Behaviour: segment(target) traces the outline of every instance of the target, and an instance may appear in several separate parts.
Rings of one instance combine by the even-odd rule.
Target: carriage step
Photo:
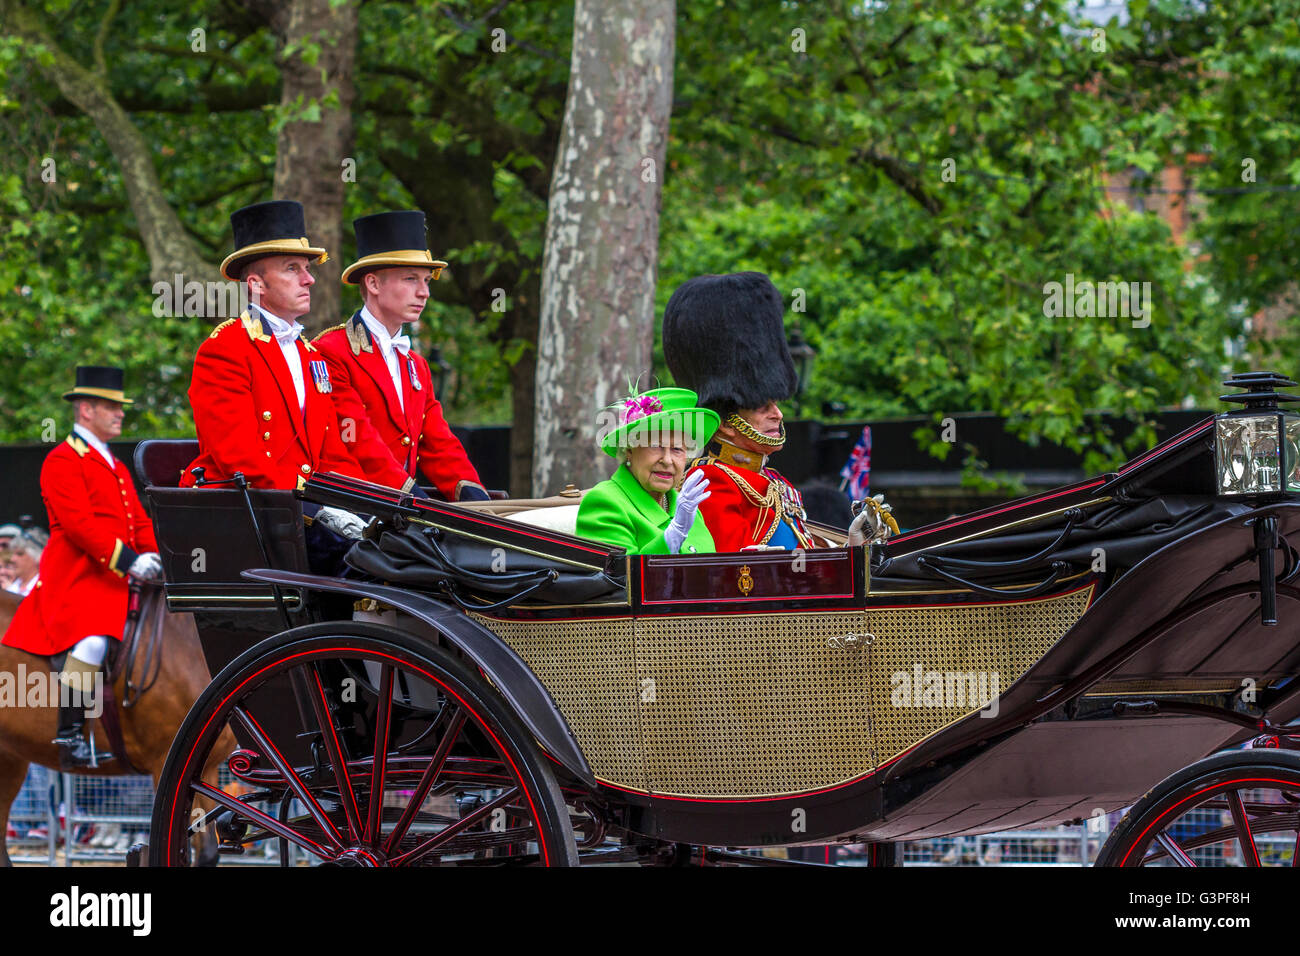
[[[136,868],[143,867],[143,862],[147,849],[147,843],[137,842],[127,850],[125,858],[125,865],[129,868]]]

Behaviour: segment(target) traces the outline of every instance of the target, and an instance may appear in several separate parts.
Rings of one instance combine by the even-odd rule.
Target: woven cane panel
[[[804,791],[841,783],[868,771],[981,706],[983,699],[932,707],[923,695],[897,706],[895,674],[929,672],[988,675],[983,689],[1005,691],[1073,625],[1087,606],[1092,589],[1058,597],[1014,603],[792,614],[686,615],[641,619],[634,624],[626,618],[579,621],[506,621],[473,615],[517,651],[554,697],[598,778],[621,786],[665,794],[704,797],[752,797]],[[870,645],[832,647],[833,640],[870,631]]]
[[[874,725],[876,756],[882,763],[971,712],[982,709],[982,704],[1007,688],[1046,653],[1082,615],[1092,595],[1092,587],[1062,596],[1014,603],[965,606],[869,610],[867,628],[874,636],[869,694]],[[972,706],[969,690],[973,687],[982,692]],[[976,675],[975,683],[959,681],[959,675]],[[921,667],[922,681],[916,681],[918,663]]]
[[[504,621],[479,615],[470,615],[503,639],[532,669],[555,700],[598,778],[632,789],[646,790],[637,725],[638,686],[635,678],[633,625],[629,618],[579,621],[539,622]]]
[[[849,779],[874,767],[866,689],[871,685],[867,650],[829,648],[828,639],[864,631],[866,615],[860,611],[811,614],[768,614],[650,618],[637,621],[638,681],[654,695],[642,694],[641,717],[647,781],[653,792],[696,796],[754,796],[806,790]]]

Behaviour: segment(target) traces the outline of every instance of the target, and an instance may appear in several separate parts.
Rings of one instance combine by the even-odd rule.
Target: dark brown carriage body
[[[1171,772],[1232,743],[1300,715],[1300,697],[1290,681],[1300,667],[1300,590],[1288,582],[1297,558],[1285,543],[1300,527],[1300,501],[1283,499],[1260,509],[1215,498],[1211,423],[1207,420],[1110,475],[910,532],[867,554],[861,549],[630,558],[600,545],[454,505],[426,502],[327,475],[313,477],[303,496],[432,532],[450,563],[467,571],[454,603],[425,577],[417,587],[399,567],[384,584],[306,576],[291,493],[262,493],[262,511],[276,545],[270,570],[255,552],[242,499],[236,492],[151,490],[173,606],[195,612],[213,672],[251,642],[284,628],[270,584],[279,583],[293,620],[349,620],[356,601],[368,598],[398,611],[396,625],[458,649],[490,680],[550,757],[567,798],[597,808],[611,828],[671,843],[748,846],[868,839],[894,841],[1054,824],[1124,807]],[[1262,626],[1252,520],[1275,513],[1280,526],[1278,626]],[[503,552],[521,584],[552,567],[564,578],[521,602],[486,610],[502,596],[479,585]],[[191,571],[193,547],[212,546],[218,527],[229,552],[220,580]]]

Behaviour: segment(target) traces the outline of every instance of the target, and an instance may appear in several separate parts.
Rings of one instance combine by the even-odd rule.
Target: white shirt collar
[[[73,431],[104,458],[111,468],[115,468],[115,459],[106,443],[100,439],[87,429],[79,424],[73,424]]]
[[[386,357],[393,352],[392,337],[385,326],[363,305],[360,311],[361,318]]]
[[[303,327],[300,323],[287,321],[269,312],[261,306],[255,306],[261,314],[268,320],[271,327],[272,333],[277,339],[285,337],[287,333],[295,329],[300,333]]]

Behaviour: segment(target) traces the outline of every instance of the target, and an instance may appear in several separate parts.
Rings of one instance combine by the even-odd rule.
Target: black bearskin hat
[[[782,297],[767,275],[755,271],[722,275],[705,275],[688,280],[674,291],[665,309],[662,334],[665,360],[678,386],[698,392],[700,406],[717,411],[724,418],[741,409],[760,408],[770,401],[782,401],[796,393],[797,377],[784,333]]]

